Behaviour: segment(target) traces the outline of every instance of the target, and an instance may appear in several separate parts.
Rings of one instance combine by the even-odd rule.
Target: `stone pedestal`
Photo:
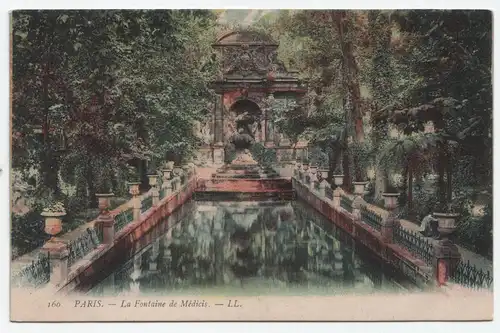
[[[352,215],[354,220],[358,222],[360,222],[362,221],[361,212],[360,210],[361,206],[366,204],[366,203],[362,197],[358,195],[359,196],[356,196],[352,202]]]
[[[310,173],[310,187],[311,191],[316,192],[315,184],[318,180],[316,172],[316,169],[311,168]]]
[[[331,201],[331,199],[326,196],[326,190],[330,188],[330,186],[328,182],[324,179],[320,182],[319,187],[319,191],[321,195],[329,201]]]
[[[436,242],[434,246],[434,266],[437,282],[439,286],[445,285],[448,281],[451,276],[459,263],[461,259],[461,256],[457,246],[451,241],[447,239]]]
[[[158,175],[156,174],[152,174],[148,175],[149,180],[149,184],[151,187],[152,203],[153,205],[157,205],[159,202],[159,191],[157,186],[158,182]]]
[[[389,213],[388,217],[382,220],[381,227],[381,234],[382,238],[385,243],[393,243],[394,229],[395,225],[399,224],[399,220],[394,212],[397,207],[397,199],[400,193],[383,193],[382,195],[384,198],[384,207]]]
[[[213,150],[213,163],[217,165],[225,163],[224,162],[224,147],[222,143],[218,143],[214,145]]]
[[[140,183],[136,182],[132,182],[130,183],[129,184],[129,192],[132,196],[132,200],[131,200],[133,212],[133,220],[136,221],[140,219],[142,204],[142,203],[139,196],[140,193],[139,188]]]
[[[98,216],[96,222],[96,226],[102,230],[102,238],[103,236],[102,243],[105,244],[111,244],[114,242],[115,232],[114,224],[115,224],[114,218],[108,213],[106,214],[102,214]]]
[[[339,187],[337,187],[333,192],[333,203],[334,207],[340,208],[340,203],[341,195],[345,192]]]
[[[163,174],[162,178],[163,186],[164,188],[165,186],[165,185],[171,177],[172,169],[166,168],[161,170]]]
[[[167,197],[171,195],[173,191],[172,180],[167,180],[165,183],[165,196]]]
[[[438,286],[441,286],[447,283],[460,261],[461,256],[457,246],[449,237],[455,232],[456,228],[455,222],[459,215],[454,213],[433,213],[433,216],[438,219],[438,230],[441,238],[434,246],[434,264]]]
[[[65,242],[57,240],[50,240],[41,248],[42,252],[49,255],[50,261],[50,284],[55,286],[59,286],[67,279],[69,272],[68,262],[69,256],[69,252],[67,244]]]

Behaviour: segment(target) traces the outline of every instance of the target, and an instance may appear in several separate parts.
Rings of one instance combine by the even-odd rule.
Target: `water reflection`
[[[183,221],[175,225],[146,248],[97,285],[90,293],[97,294],[126,294],[130,295],[175,293],[190,294],[210,293],[219,294],[247,294],[290,293],[297,294],[317,292],[321,293],[370,292],[377,290],[400,290],[401,284],[412,287],[408,282],[389,271],[364,249],[356,245],[352,238],[342,232],[305,204],[300,202],[196,202],[193,209]]]

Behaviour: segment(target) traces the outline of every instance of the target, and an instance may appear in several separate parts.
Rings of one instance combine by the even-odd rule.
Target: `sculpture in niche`
[[[243,133],[250,135],[254,140],[255,138],[256,131],[260,129],[260,117],[252,115],[248,111],[244,111],[244,112],[238,115],[235,119],[236,129],[239,131],[241,128],[243,131]]]

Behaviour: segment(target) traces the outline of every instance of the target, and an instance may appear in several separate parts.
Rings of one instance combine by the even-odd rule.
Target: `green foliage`
[[[273,149],[269,149],[265,148],[263,144],[259,142],[255,142],[250,149],[250,151],[256,161],[260,164],[264,166],[270,166],[276,163],[277,162],[276,151]]]
[[[163,159],[166,152],[191,156],[197,143],[192,130],[194,121],[200,119],[208,112],[207,106],[212,97],[207,85],[215,70],[215,64],[211,59],[211,44],[215,34],[213,13],[206,11],[178,11],[166,10],[150,11],[108,10],[104,11],[77,10],[73,11],[16,11],[13,15],[13,78],[14,82],[13,101],[13,132],[18,134],[13,141],[13,166],[22,170],[33,164],[40,172],[43,186],[50,188],[59,196],[57,173],[66,182],[77,187],[77,192],[87,191],[94,192],[97,188],[110,187],[125,180],[116,178],[131,159],[149,159],[152,155]],[[32,128],[41,128],[42,133],[38,134]],[[61,151],[61,137],[65,143]]]
[[[38,209],[21,216],[11,214],[11,236],[13,257],[23,254],[38,247],[42,246],[49,237],[44,230],[44,218],[40,215],[41,209]]]

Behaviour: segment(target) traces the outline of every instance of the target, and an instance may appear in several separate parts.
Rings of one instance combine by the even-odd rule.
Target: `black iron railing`
[[[328,185],[325,189],[325,194],[328,199],[333,200],[333,189],[329,186]]]
[[[424,261],[431,266],[433,259],[433,246],[431,242],[416,232],[411,231],[406,229],[397,223],[393,228],[394,232],[394,242],[398,244],[406,249],[411,253]]]
[[[152,207],[153,200],[152,196],[149,196],[142,200],[141,213],[143,213],[148,210],[148,209]]]
[[[491,289],[493,286],[493,278],[492,274],[488,271],[484,271],[471,264],[468,261],[466,262],[461,261],[458,265],[450,278],[451,281],[465,286],[470,288],[477,289],[485,288],[486,289]]]
[[[341,207],[349,212],[352,212],[352,204],[353,200],[352,200],[348,197],[344,195],[341,195],[340,201],[340,205]]]
[[[117,232],[124,228],[126,225],[133,221],[133,210],[134,209],[130,208],[118,214],[115,218],[115,231]]]
[[[98,246],[101,242],[96,228],[87,228],[84,233],[74,240],[68,242],[68,248],[69,252],[68,265],[71,266],[78,260],[82,258],[89,253]]]
[[[50,262],[50,257],[48,253],[44,254],[40,253],[36,259],[32,261],[32,263],[22,268],[13,278],[13,284],[17,284],[19,286],[27,286],[38,287],[44,285],[49,282],[50,278],[50,273],[51,269]]]
[[[379,231],[381,230],[382,220],[383,220],[382,216],[381,216],[373,211],[368,209],[369,208],[365,205],[361,205],[360,209],[362,221],[370,226],[375,229]]]

